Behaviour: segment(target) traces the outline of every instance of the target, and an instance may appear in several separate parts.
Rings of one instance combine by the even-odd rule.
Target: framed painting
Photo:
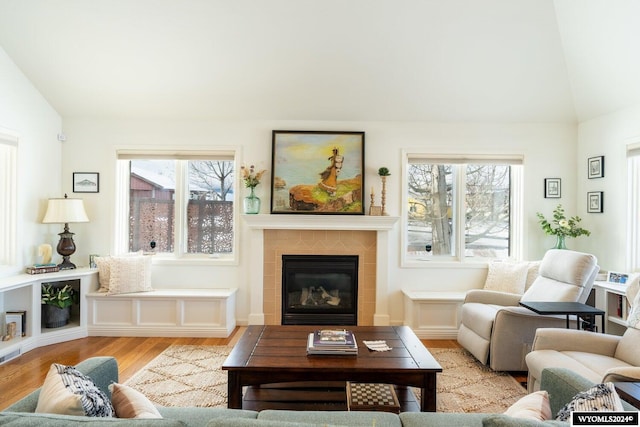
[[[588,192],[587,195],[588,202],[587,211],[589,213],[603,213],[603,191],[595,192]]]
[[[274,130],[272,134],[272,168],[271,213],[360,215],[364,214],[363,190],[364,186],[364,149],[365,137],[364,132],[298,131],[288,131]]]
[[[544,183],[544,198],[561,198],[561,178],[545,178]]]
[[[604,156],[595,156],[597,157],[592,157],[588,159],[588,179],[600,178],[604,178]]]
[[[99,193],[99,173],[89,172],[73,172],[73,193]]]

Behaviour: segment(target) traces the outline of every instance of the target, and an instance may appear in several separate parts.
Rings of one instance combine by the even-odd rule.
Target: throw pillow
[[[523,397],[509,407],[503,414],[513,417],[538,420],[542,421],[551,419],[552,415],[548,392],[546,391],[539,391],[527,395]]]
[[[112,394],[111,401],[115,411],[117,418],[162,418],[161,414],[150,400],[140,392],[126,385],[116,383],[113,383],[108,386]]]
[[[515,263],[494,261],[489,263],[487,277],[485,281],[484,289],[489,290],[512,293],[518,294],[522,294],[524,291],[528,270],[528,263]]]
[[[628,326],[635,329],[640,329],[640,292],[638,292],[638,282],[640,279],[640,275],[634,274],[631,278],[629,282],[626,294],[628,299],[626,300],[631,304],[631,308],[628,315],[627,322]]]
[[[152,291],[151,282],[151,256],[133,256],[131,257],[113,257],[111,261],[109,288],[108,295],[118,294]]]
[[[75,367],[56,364],[52,364],[40,392],[35,413],[50,413],[68,415],[81,415],[93,417],[112,417],[114,411],[107,395],[98,388],[89,377],[78,371]]]
[[[613,383],[609,382],[607,383],[598,384],[586,391],[578,394],[558,412],[556,420],[563,421],[569,421],[571,411],[625,411],[622,403],[614,387]]]
[[[111,259],[110,255],[105,257],[96,257],[94,258],[96,265],[98,269],[99,292],[108,292],[109,288],[110,276],[110,265]]]
[[[528,263],[528,268],[526,280],[525,285],[525,291],[528,290],[538,276],[540,267],[541,261],[533,261]]]

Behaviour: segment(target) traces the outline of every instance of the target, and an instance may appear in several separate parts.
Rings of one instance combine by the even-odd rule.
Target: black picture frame
[[[544,198],[561,198],[561,178],[544,178]]]
[[[587,213],[603,213],[603,198],[604,192],[600,191],[593,192],[587,192]]]
[[[588,159],[588,179],[604,178],[604,168],[604,156],[596,156]]]
[[[73,192],[76,193],[99,193],[99,173],[95,172],[73,172],[72,184]]]
[[[364,174],[365,168],[364,159],[365,133],[361,131],[307,131],[273,130],[272,135],[272,165],[271,214],[323,214],[346,215],[364,215]]]

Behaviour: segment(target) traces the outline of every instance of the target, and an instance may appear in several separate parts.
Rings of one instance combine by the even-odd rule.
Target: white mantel
[[[251,238],[250,259],[254,260],[256,265],[264,265],[264,229],[301,230],[344,230],[377,231],[376,276],[376,307],[374,317],[374,325],[385,326],[390,325],[388,303],[389,264],[392,258],[389,252],[389,232],[398,221],[399,217],[384,216],[338,215],[269,214],[265,215],[243,215],[242,220],[251,231]],[[261,325],[265,323],[263,308],[263,292],[264,286],[262,269],[251,269],[249,272],[250,310],[248,321],[249,325]]]

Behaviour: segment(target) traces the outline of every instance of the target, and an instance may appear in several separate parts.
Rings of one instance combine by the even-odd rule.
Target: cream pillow
[[[108,292],[109,288],[110,276],[110,267],[111,259],[110,255],[105,257],[94,257],[98,270],[99,292]]]
[[[52,364],[41,388],[35,413],[47,413],[96,417],[112,417],[114,411],[108,397],[95,385],[91,379],[73,367],[56,364]]]
[[[108,386],[112,396],[111,401],[114,407],[117,418],[163,418],[152,402],[143,394],[132,388],[122,384],[113,383]]]
[[[513,417],[520,418],[533,419],[542,421],[552,419],[552,415],[548,392],[546,391],[539,391],[527,395],[521,398],[507,409],[503,414]]]
[[[518,263],[494,261],[488,264],[488,271],[484,287],[485,290],[489,290],[519,294],[523,294],[528,272],[529,265],[526,262]]]
[[[108,294],[112,295],[117,294],[152,291],[151,280],[151,256],[127,256],[123,257],[112,257],[110,265],[110,277]]]

